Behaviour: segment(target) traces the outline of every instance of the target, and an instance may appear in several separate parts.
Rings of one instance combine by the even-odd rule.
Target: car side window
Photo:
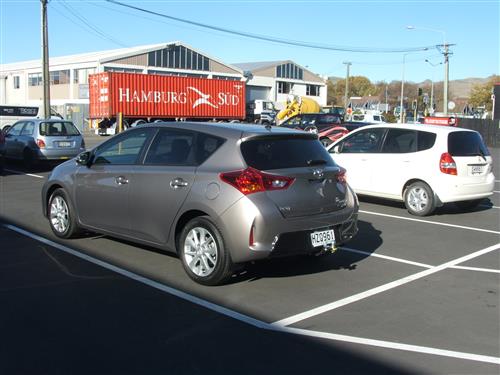
[[[383,136],[385,132],[385,128],[372,128],[370,129],[364,129],[354,134],[346,139],[340,144],[338,149],[340,153],[375,153],[379,152],[381,145]],[[329,150],[334,153],[333,149],[335,149],[338,147],[335,147]]]
[[[403,129],[389,129],[382,148],[382,153],[412,153],[417,151],[417,132],[413,130]]]
[[[418,151],[423,151],[429,149],[433,147],[436,139],[436,134],[430,132],[418,131]]]
[[[35,126],[34,122],[30,122],[27,122],[21,132],[20,135],[25,136],[31,136],[33,135]]]
[[[197,165],[195,151],[193,146],[195,139],[195,133],[191,131],[172,129],[161,129],[156,136],[151,145],[147,153],[144,164],[149,165],[161,165],[184,166],[192,166]]]
[[[8,131],[7,134],[11,136],[16,136],[20,135],[21,131],[24,126],[25,122],[23,121],[24,122],[17,123],[12,126]]]
[[[102,164],[125,165],[136,164],[143,149],[147,142],[154,132],[153,128],[148,128],[146,129],[136,130],[127,132],[122,135],[115,138],[104,144],[97,149],[94,155],[94,160],[93,164]]]

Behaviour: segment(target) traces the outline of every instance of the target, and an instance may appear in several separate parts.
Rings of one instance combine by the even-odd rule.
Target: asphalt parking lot
[[[185,274],[178,258],[156,250],[101,236],[92,235],[77,240],[63,241],[54,237],[40,209],[40,190],[51,168],[24,171],[18,164],[9,164],[0,180],[0,307],[0,373],[190,373],[318,373],[499,374],[500,368],[500,149],[492,149],[496,177],[495,194],[474,211],[464,213],[451,204],[438,209],[434,216],[419,218],[408,215],[402,204],[363,198],[360,205],[360,233],[346,247],[324,257],[280,259],[252,264],[222,287],[203,287],[192,282]],[[86,145],[91,146],[102,139],[90,136]]]

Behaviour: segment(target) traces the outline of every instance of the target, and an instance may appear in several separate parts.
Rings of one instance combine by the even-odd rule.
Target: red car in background
[[[323,130],[322,132],[318,133],[318,137],[322,144],[326,147],[332,143],[339,139],[348,133],[350,133],[348,129],[342,126],[336,126]]]

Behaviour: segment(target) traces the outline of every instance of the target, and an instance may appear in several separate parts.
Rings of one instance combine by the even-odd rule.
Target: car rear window
[[[81,134],[76,127],[70,122],[64,122],[44,122],[40,123],[39,127],[40,135],[45,136],[76,136]]]
[[[327,165],[332,166],[336,164],[333,161],[326,150],[317,139],[309,137],[295,137],[269,137],[253,139],[246,141],[241,144],[241,149],[244,159],[248,166],[261,170],[266,170],[290,168],[303,167],[318,165]]]
[[[473,156],[480,155],[485,156],[490,155],[488,148],[485,145],[481,137],[478,132],[464,131],[457,131],[449,133],[448,138],[448,152],[453,156]]]

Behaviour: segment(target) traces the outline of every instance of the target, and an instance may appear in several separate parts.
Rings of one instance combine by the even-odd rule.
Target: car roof
[[[423,124],[419,124],[401,123],[403,124],[395,123],[382,123],[380,124],[373,124],[364,126],[359,129],[366,129],[382,127],[386,128],[403,129],[418,130],[425,131],[429,131],[437,133],[449,133],[457,131],[469,131],[474,132],[474,130],[457,127],[450,126],[446,126]],[[358,129],[355,130],[358,131]]]
[[[210,134],[227,138],[234,138],[238,139],[244,137],[248,137],[260,135],[267,135],[296,134],[303,135],[304,131],[274,126],[270,126],[247,123],[226,123],[204,122],[160,122],[141,125],[141,127],[161,127],[170,126],[168,127],[197,131],[209,131]]]

